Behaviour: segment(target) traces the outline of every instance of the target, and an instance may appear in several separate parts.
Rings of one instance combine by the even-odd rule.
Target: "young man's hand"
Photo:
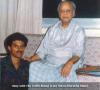
[[[24,60],[31,62],[41,60],[41,58],[36,54],[34,55],[29,57],[25,56],[24,55]]]
[[[24,56],[24,60],[29,61],[27,62],[31,62],[32,61],[32,57],[30,57]]]

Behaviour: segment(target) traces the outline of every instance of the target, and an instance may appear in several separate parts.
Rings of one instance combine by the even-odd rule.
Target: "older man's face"
[[[8,47],[9,50],[11,55],[12,56],[16,58],[22,58],[25,48],[25,43],[24,42],[19,40],[14,40],[16,41],[13,41],[11,46]]]
[[[68,3],[63,3],[60,8],[59,12],[59,16],[62,22],[65,23],[69,23],[74,16],[74,11],[72,5]]]

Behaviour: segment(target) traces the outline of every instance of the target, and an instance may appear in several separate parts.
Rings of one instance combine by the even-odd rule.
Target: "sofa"
[[[100,38],[98,37],[86,37],[86,46],[84,47],[86,47],[85,51],[84,60],[84,64],[100,66],[100,59],[99,61],[100,57]],[[34,35],[27,34],[26,37],[27,37],[29,41],[28,40],[28,44],[25,50],[24,56],[29,56],[33,55],[39,46],[44,36],[45,35],[36,34],[32,34]]]
[[[87,65],[98,66],[100,66],[100,37],[86,37],[86,47],[84,56],[84,60],[83,63]],[[26,37],[27,37],[29,41],[28,40],[28,44],[25,50],[24,56],[30,56],[34,54],[39,46],[44,36],[45,35],[39,34],[32,34],[34,35],[27,34]],[[86,82],[100,82],[100,77],[90,76],[78,75],[79,81]]]

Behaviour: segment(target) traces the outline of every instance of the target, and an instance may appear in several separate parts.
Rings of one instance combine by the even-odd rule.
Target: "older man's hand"
[[[69,75],[73,65],[73,62],[70,61],[66,63],[61,70],[61,74],[63,77],[67,77]]]

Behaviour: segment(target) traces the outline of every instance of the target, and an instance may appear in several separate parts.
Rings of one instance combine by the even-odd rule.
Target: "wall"
[[[100,37],[100,18],[74,18],[74,21],[78,23],[80,25],[85,29],[86,35],[88,37]],[[42,27],[43,25],[42,32],[43,33],[45,33],[48,27],[54,24],[58,21],[58,18],[44,18],[43,20]]]

